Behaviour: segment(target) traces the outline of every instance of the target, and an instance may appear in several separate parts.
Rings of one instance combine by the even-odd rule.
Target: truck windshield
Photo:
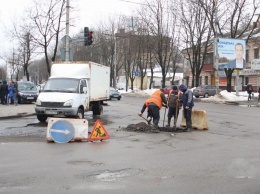
[[[54,79],[49,79],[44,88],[43,92],[56,92],[73,93],[78,93],[79,80],[78,79],[60,78],[52,78]]]

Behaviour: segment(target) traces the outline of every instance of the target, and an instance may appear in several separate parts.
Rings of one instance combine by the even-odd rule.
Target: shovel
[[[145,122],[146,120],[149,126],[151,122],[151,119],[150,121],[141,115],[138,114],[138,116],[139,116],[145,120]]]
[[[179,107],[177,106],[176,105],[176,109],[174,121],[174,130],[177,130],[177,126],[176,126],[178,118],[178,111]]]
[[[166,111],[167,107],[165,107],[164,117],[163,122],[163,128],[164,126],[165,119]]]

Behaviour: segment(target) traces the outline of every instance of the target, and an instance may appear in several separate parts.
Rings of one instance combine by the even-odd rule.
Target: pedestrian
[[[12,81],[9,83],[8,90],[9,91],[8,96],[7,105],[12,104],[10,103],[14,102],[14,82]]]
[[[148,118],[151,117],[153,121],[152,132],[159,133],[159,129],[158,125],[160,118],[160,110],[162,107],[163,106],[167,106],[167,100],[164,93],[163,94],[163,89],[159,89],[161,90],[156,90],[150,97],[150,98],[145,101],[145,105],[143,106],[141,111],[139,114],[139,116],[142,116],[143,113],[146,108],[148,108]]]
[[[17,107],[18,105],[18,85],[16,81],[14,84],[14,102]]]
[[[8,92],[9,94],[8,88],[7,81],[4,80],[2,85],[1,86],[1,102],[2,104],[6,104],[8,99]]]
[[[246,87],[246,90],[248,94],[248,101],[252,99],[251,95],[253,91],[253,88],[251,84],[249,82]]]
[[[179,89],[182,93],[181,102],[183,106],[184,117],[186,120],[186,128],[182,131],[188,131],[186,132],[192,131],[192,109],[194,105],[193,96],[193,92],[189,89],[183,84],[182,83],[179,87]]]
[[[0,103],[2,100],[2,96],[1,91],[2,81],[0,79]]]
[[[180,104],[180,98],[181,94],[180,90],[178,93],[178,89],[177,86],[172,86],[172,88],[169,92],[168,99],[167,97],[168,114],[168,125],[167,123],[166,127],[170,127],[171,118],[174,117],[174,123],[173,127],[176,128],[176,124],[179,112]]]

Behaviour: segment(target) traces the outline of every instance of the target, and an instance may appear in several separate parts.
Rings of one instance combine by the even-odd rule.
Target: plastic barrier
[[[64,143],[76,141],[80,141],[87,140],[88,136],[88,121],[85,119],[76,119],[56,118],[49,118],[48,123],[47,129],[47,133],[46,137],[48,142]]]
[[[192,128],[199,130],[208,130],[208,124],[207,120],[206,111],[202,110],[192,110]],[[182,111],[182,120],[180,126],[182,127],[186,127],[186,119],[184,117],[184,111]]]

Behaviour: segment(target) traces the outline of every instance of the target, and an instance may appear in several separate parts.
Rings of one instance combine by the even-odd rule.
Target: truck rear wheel
[[[37,119],[41,122],[46,122],[47,118],[47,116],[45,115],[37,115]]]
[[[92,112],[93,110],[93,115],[101,115],[103,111],[103,107],[100,103],[100,101],[96,102],[94,102]]]
[[[83,110],[79,108],[77,114],[77,118],[82,119],[84,118],[84,111]]]

